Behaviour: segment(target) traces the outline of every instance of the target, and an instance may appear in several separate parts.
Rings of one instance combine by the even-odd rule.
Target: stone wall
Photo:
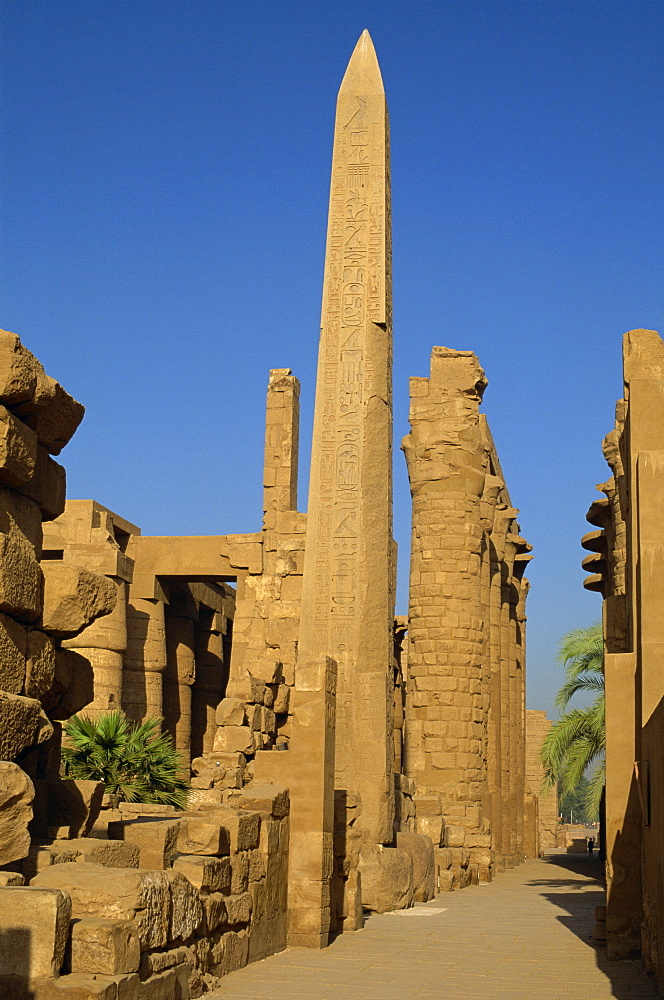
[[[586,517],[595,528],[581,542],[591,554],[582,561],[589,574],[583,585],[603,596],[604,664],[606,711],[606,822],[605,826],[607,893],[606,930],[608,958],[621,959],[641,954],[646,968],[664,986],[664,894],[661,877],[661,860],[664,850],[664,682],[661,667],[664,638],[661,609],[664,598],[664,573],[662,519],[664,456],[664,343],[656,331],[632,330],[623,337],[624,398],[617,402],[614,428],[603,441],[603,452],[612,472],[608,481],[597,488],[604,496],[593,503]]]
[[[541,793],[544,774],[539,755],[543,740],[553,725],[544,711],[526,710],[526,740],[525,779],[527,794],[537,800],[535,835],[530,845],[530,850],[523,851],[527,856],[536,857],[558,846],[558,816],[557,799],[555,788],[546,794]]]
[[[528,585],[523,575],[530,547],[521,536],[486,421],[478,410],[487,381],[474,353],[434,347],[429,378],[411,378],[411,433],[403,440],[413,499],[413,516],[408,643],[408,687],[405,728],[405,771],[415,781],[418,828],[434,831],[430,818],[438,800],[443,864],[451,855],[458,861],[458,881],[466,880],[460,870],[468,867],[483,879],[490,879],[493,867],[510,866],[523,858],[525,635],[525,600]]]

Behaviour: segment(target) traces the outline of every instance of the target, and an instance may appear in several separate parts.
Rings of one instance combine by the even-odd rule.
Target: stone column
[[[87,658],[93,667],[94,700],[86,709],[86,714],[96,716],[109,711],[120,709],[122,705],[123,671],[123,659],[127,644],[127,594],[128,586],[125,580],[111,577],[117,589],[117,602],[111,614],[94,622],[75,637],[62,642],[62,647],[73,649]]]
[[[166,669],[164,673],[163,686],[164,728],[173,738],[174,745],[182,756],[184,767],[188,769],[191,759],[191,703],[192,687],[195,677],[195,653],[194,622],[192,618],[174,614],[167,605],[165,618],[166,634]]]
[[[131,598],[127,606],[127,647],[124,664],[122,706],[127,715],[137,722],[149,717],[158,718],[163,716],[162,676],[166,666],[166,652],[164,602],[157,600]]]
[[[224,660],[224,635],[219,631],[205,625],[215,625],[214,619],[222,617],[214,614],[212,622],[195,622],[195,680],[192,690],[192,717],[191,750],[193,758],[212,751],[216,730],[216,709],[224,695],[228,677],[228,672]]]
[[[413,522],[409,624],[409,670],[413,681],[414,707],[423,722],[423,769],[415,774],[419,794],[440,794],[447,827],[455,828],[454,846],[485,847],[483,802],[486,792],[486,727],[483,635],[485,603],[482,558],[484,539],[481,504],[489,460],[477,412],[486,380],[475,354],[435,347],[432,354],[430,379],[411,379],[411,432],[404,440],[413,501]]]

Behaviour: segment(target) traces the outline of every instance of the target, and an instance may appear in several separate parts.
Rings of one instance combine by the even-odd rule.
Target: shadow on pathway
[[[594,950],[598,969],[610,980],[613,994],[616,1000],[631,1000],[642,997],[654,998],[660,996],[653,978],[645,975],[639,961],[608,961],[605,946],[594,942],[595,906],[605,905],[605,874],[604,861],[596,857],[591,858],[587,855],[554,853],[539,859],[549,867],[551,875],[528,881],[529,885],[540,888],[540,895],[566,912],[556,917],[559,922]]]

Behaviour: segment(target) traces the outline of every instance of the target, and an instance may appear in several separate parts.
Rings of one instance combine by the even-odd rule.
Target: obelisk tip
[[[384,88],[381,74],[373,42],[367,29],[365,29],[359,38],[349,62],[340,89],[340,93],[347,93],[364,94],[377,93],[384,94]]]

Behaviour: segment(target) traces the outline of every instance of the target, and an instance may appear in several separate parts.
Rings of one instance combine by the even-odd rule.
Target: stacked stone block
[[[289,833],[289,801],[286,789],[254,784],[225,803],[169,816],[135,812],[108,824],[109,839],[66,840],[51,843],[51,864],[42,865],[28,886],[22,873],[1,873],[0,886],[0,990],[29,991],[34,1000],[78,1000],[93,981],[96,996],[127,997],[137,1000],[199,996],[229,972],[285,948]]]
[[[418,787],[416,797],[428,800],[421,829],[434,827],[432,815],[441,815],[440,872],[456,868],[453,878],[461,885],[469,877],[489,879],[494,865],[511,864],[522,857],[524,774],[524,607],[527,584],[522,580],[530,546],[521,538],[488,428],[478,409],[487,380],[474,354],[437,347],[432,352],[430,378],[411,378],[411,432],[404,440],[413,500],[413,521],[408,642],[408,691],[406,707],[405,770]],[[430,800],[440,801],[440,813],[434,813]]]
[[[558,846],[558,818],[557,797],[554,789],[547,793],[542,792],[544,773],[539,754],[544,739],[551,728],[552,724],[544,711],[526,710],[526,766],[525,777],[527,789],[526,798],[530,796],[537,801],[537,807],[531,806],[535,822],[532,824],[533,832],[530,836],[529,849],[523,852],[530,857],[536,857]]]

